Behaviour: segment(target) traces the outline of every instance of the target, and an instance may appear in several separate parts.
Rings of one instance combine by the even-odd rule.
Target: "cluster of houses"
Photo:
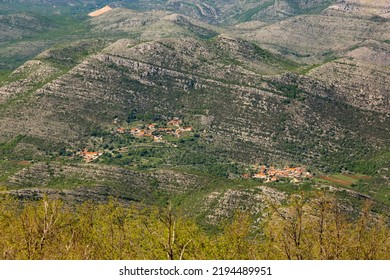
[[[89,163],[95,160],[100,157],[103,153],[101,152],[90,152],[85,149],[82,151],[77,153],[77,155],[79,155],[83,158],[86,163]]]
[[[152,137],[154,142],[167,142],[162,138],[164,134],[171,135],[175,137],[180,138],[183,132],[189,132],[194,129],[190,126],[182,126],[182,122],[179,118],[175,118],[167,122],[167,127],[159,127],[155,124],[149,124],[142,128],[138,127],[134,127],[129,129],[126,129],[122,127],[117,128],[116,132],[122,134],[129,133],[137,137]]]
[[[285,178],[289,178],[295,180],[293,181],[297,181],[300,179],[312,178],[312,177],[311,173],[307,171],[304,167],[286,167],[282,169],[279,169],[273,166],[267,167],[266,165],[262,165],[257,168],[256,169],[256,173],[251,176],[248,174],[244,174],[243,177],[246,178],[250,178],[250,177],[258,179],[263,179],[267,181],[268,182],[275,182],[281,179]]]
[[[183,132],[190,132],[194,129],[190,126],[182,126],[182,122],[179,118],[175,118],[167,122],[167,127],[160,127],[156,124],[141,125],[143,127],[135,127],[128,129],[121,127],[117,128],[113,133],[124,134],[128,133],[133,135],[137,137],[151,137],[154,142],[165,143],[169,142],[163,139],[163,135],[171,135],[175,137],[180,138]],[[104,154],[101,152],[91,152],[86,149],[75,154],[82,157],[87,164],[94,161]],[[117,120],[115,120],[113,124],[117,124]]]

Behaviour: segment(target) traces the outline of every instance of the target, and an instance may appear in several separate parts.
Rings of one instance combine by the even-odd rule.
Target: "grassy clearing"
[[[338,173],[340,174],[336,174],[325,176],[319,176],[316,180],[320,182],[327,183],[334,183],[343,186],[350,186],[356,183],[360,180],[362,179],[366,179],[370,178],[366,175],[362,174],[344,174]]]

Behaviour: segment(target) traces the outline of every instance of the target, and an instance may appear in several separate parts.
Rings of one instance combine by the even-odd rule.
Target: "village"
[[[283,169],[279,169],[273,166],[260,165],[253,168],[255,172],[252,176],[249,174],[244,174],[242,178],[250,179],[248,178],[261,179],[266,180],[266,182],[276,182],[284,178],[288,178],[293,180],[291,181],[298,183],[302,179],[308,179],[312,178],[311,172],[306,171],[305,167],[284,167]]]
[[[177,138],[181,138],[183,132],[190,132],[194,129],[190,126],[182,126],[182,120],[178,118],[174,118],[166,123],[166,127],[158,127],[158,125],[154,123],[143,126],[133,127],[129,129],[126,129],[122,127],[117,128],[116,133],[122,134],[129,133],[137,137],[152,137],[154,142],[163,143],[167,143],[168,141],[163,139],[163,135],[170,135]]]
[[[149,138],[153,140],[153,142],[160,143],[165,143],[172,144],[167,140],[163,138],[169,136],[176,138],[181,138],[185,132],[186,133],[193,131],[193,128],[190,126],[183,126],[183,121],[178,118],[173,118],[172,120],[168,121],[164,127],[159,127],[159,125],[155,123],[144,125],[144,124],[129,128],[119,127],[112,131],[113,134],[130,134],[138,138]],[[86,163],[92,162],[99,158],[104,152],[89,151],[85,148],[83,151],[75,153],[82,157]],[[177,145],[173,144],[171,145],[175,147]]]
[[[82,150],[84,151],[78,152],[75,154],[78,155],[82,157],[86,163],[89,163],[94,161],[100,157],[102,154],[103,156],[103,152],[91,152],[86,149]]]
[[[179,118],[173,118],[160,127],[157,123],[151,123],[147,124],[139,123],[131,127],[130,125],[128,128],[122,127],[117,127],[112,130],[112,134],[129,134],[139,138],[148,138],[157,143],[164,143],[176,146],[168,140],[170,136],[171,142],[174,138],[178,139],[187,133],[193,131],[192,126],[183,126],[183,121]],[[291,182],[298,183],[303,179],[310,179],[314,176],[303,167],[290,167],[278,168],[274,166],[260,165],[254,165],[249,168],[248,172],[241,176],[245,179],[261,179],[266,181],[264,182],[276,182],[285,179],[291,179]],[[104,154],[100,151],[87,151],[86,149],[76,154],[83,158],[86,163],[89,163],[94,161]],[[114,124],[117,124],[115,120]]]

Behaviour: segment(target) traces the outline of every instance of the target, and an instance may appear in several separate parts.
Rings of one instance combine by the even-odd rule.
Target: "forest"
[[[366,202],[357,216],[348,215],[334,196],[322,192],[310,197],[306,194],[298,194],[291,196],[286,205],[275,205],[270,201],[264,216],[257,220],[244,211],[238,212],[230,219],[225,221],[218,229],[211,232],[202,228],[192,219],[176,210],[172,204],[160,207],[133,204],[125,205],[113,199],[103,205],[87,201],[81,205],[66,204],[59,199],[46,198],[34,201],[21,201],[10,196],[1,198],[0,207],[0,259],[39,260],[144,260],[148,259],[163,260],[226,260],[267,259],[274,260],[373,260],[390,258],[390,232],[387,219],[372,212],[370,202]]]

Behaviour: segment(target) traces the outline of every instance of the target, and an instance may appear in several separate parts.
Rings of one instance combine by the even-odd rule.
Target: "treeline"
[[[320,194],[314,198],[299,196],[292,197],[285,207],[277,207],[271,203],[268,211],[260,223],[254,223],[251,217],[244,213],[239,213],[222,227],[220,232],[211,234],[201,229],[191,219],[180,216],[169,206],[163,209],[140,205],[124,206],[113,200],[106,204],[85,203],[77,207],[66,205],[59,200],[45,199],[33,202],[18,201],[9,197],[2,198],[0,204],[0,259],[195,259],[380,259],[390,259],[390,230],[384,218],[373,214],[367,204],[360,212],[360,216],[352,219],[344,214],[345,212],[335,198]]]

